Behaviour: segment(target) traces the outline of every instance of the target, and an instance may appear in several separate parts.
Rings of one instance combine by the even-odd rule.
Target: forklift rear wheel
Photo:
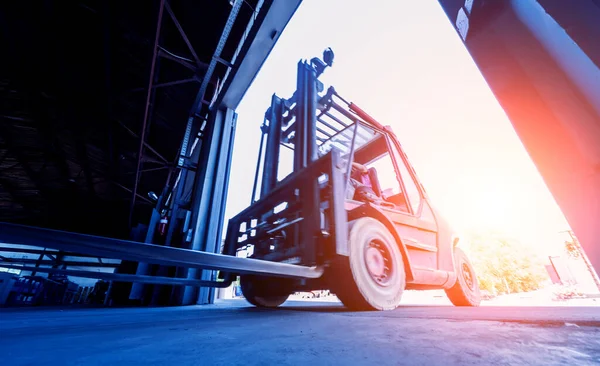
[[[349,257],[342,257],[333,267],[332,287],[338,297],[347,308],[354,310],[391,310],[399,306],[402,294],[406,286],[406,275],[402,255],[396,241],[385,225],[379,221],[369,217],[365,217],[349,223]]]
[[[282,292],[279,288],[278,290],[273,289],[279,287],[277,283],[276,284],[277,279],[273,279],[248,275],[244,276],[241,276],[240,281],[241,289],[243,295],[249,303],[257,307],[271,308],[275,308],[281,305],[288,299],[289,295]]]
[[[456,306],[470,306],[472,307],[479,306],[481,301],[481,295],[476,275],[473,267],[465,253],[459,248],[454,248],[454,256],[457,278],[456,282],[452,288],[445,290],[446,293],[451,302]]]

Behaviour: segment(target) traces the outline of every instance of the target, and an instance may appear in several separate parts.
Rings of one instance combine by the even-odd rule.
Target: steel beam
[[[196,77],[190,77],[192,78],[187,78],[183,79],[170,81],[168,82],[156,83],[153,85],[153,89],[161,88],[166,87],[183,84],[194,82],[198,82],[200,80]],[[141,88],[136,88],[128,91],[132,93],[136,92],[147,91],[147,89],[143,87],[139,87]]]
[[[300,4],[302,0],[271,1],[259,1],[256,8],[257,16],[252,18],[245,32],[247,36],[241,41],[235,54],[231,61],[235,66],[229,69],[224,78],[222,88],[225,92],[220,94],[214,105],[225,107],[235,110],[239,104],[246,91],[256,76],[286,26]]]
[[[112,183],[118,187],[130,193],[133,193],[133,190],[129,188],[128,188],[121,184],[117,182],[113,181],[110,182]],[[145,202],[151,204],[155,204],[147,198],[137,193],[135,193],[135,196]]]
[[[158,55],[159,57],[168,59],[181,65],[185,67],[194,72],[194,74],[198,74],[201,70],[195,65],[191,61],[177,56],[171,53],[167,50],[160,47],[159,46],[159,50]]]
[[[144,142],[144,146],[147,150],[151,151],[154,155],[166,164],[170,163],[169,162],[168,160],[157,151],[150,145],[146,142]],[[119,121],[116,122],[127,131],[133,137],[139,139],[140,137],[133,131],[126,126],[123,122]]]
[[[185,136],[181,148],[181,154],[186,157],[193,121],[201,112],[207,87],[218,62],[217,58],[220,57],[236,19],[242,4],[244,0],[235,0],[216,48],[214,52],[205,74],[204,75],[199,90],[197,94],[187,123]],[[180,165],[182,162],[180,158]]]
[[[165,7],[182,38],[186,44],[195,61],[199,68],[200,68],[206,65],[201,62],[190,41],[182,27],[171,8],[169,2],[165,2]]]
[[[205,75],[204,74],[203,80],[198,93],[195,104],[197,107],[195,113],[200,113],[201,102],[204,98],[204,95],[209,82],[216,67],[219,58],[228,39],[242,4],[243,4],[243,0],[235,0],[216,48],[214,52]]]
[[[162,19],[165,1],[166,0],[160,0],[158,15],[157,26],[153,49],[149,80],[144,114],[140,136],[140,142],[138,150],[136,172],[132,194],[129,216],[129,227],[131,228],[137,194],[140,172],[142,164],[142,159],[145,141],[146,132],[150,109],[154,78],[160,33],[162,24]]]

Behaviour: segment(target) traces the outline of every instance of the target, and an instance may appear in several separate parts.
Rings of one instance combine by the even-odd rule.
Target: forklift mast
[[[317,112],[318,95],[323,89],[323,85],[318,79],[326,67],[333,65],[333,52],[328,48],[324,53],[323,61],[315,57],[311,61],[301,60],[297,66],[297,89],[293,96],[286,100],[273,94],[271,105],[265,113],[265,123],[262,127],[263,135],[261,139],[261,147],[257,164],[256,176],[258,177],[261,160],[263,141],[267,140],[264,158],[262,162],[262,175],[260,197],[264,197],[274,189],[277,184],[278,168],[282,135],[282,129],[294,134],[288,138],[294,145],[293,171],[296,172],[306,167],[318,158],[317,143]],[[256,194],[258,179],[256,177],[253,191],[253,201]]]
[[[234,255],[241,252],[250,253],[250,258],[312,266],[323,265],[338,255],[348,255],[347,238],[348,216],[345,204],[354,152],[380,137],[397,141],[390,128],[382,125],[357,106],[341,97],[332,86],[326,90],[318,78],[328,66],[333,65],[333,52],[327,48],[322,59],[301,60],[297,67],[297,88],[292,97],[285,99],[273,94],[271,104],[265,114],[250,207],[230,220],[227,235],[224,254]],[[291,174],[281,179],[282,149],[290,149],[293,153]]]
[[[224,254],[234,255],[240,252],[250,253],[251,258],[319,267],[337,255],[348,255],[347,240],[347,213],[345,207],[346,190],[355,147],[369,142],[376,136],[387,133],[385,128],[352,103],[347,102],[331,86],[326,90],[318,79],[327,67],[333,64],[333,50],[326,49],[322,59],[301,60],[297,66],[297,89],[288,100],[273,94],[271,104],[265,114],[250,207],[230,220],[227,235]],[[281,179],[280,164],[282,149],[290,149],[293,153],[291,174]]]
[[[315,57],[311,61],[301,60],[297,67],[297,90],[288,100],[273,94],[271,104],[265,114],[265,121],[261,127],[262,132],[251,203],[256,202],[256,195],[259,188],[259,175],[262,170],[262,179],[260,179],[260,198],[265,198],[277,185],[278,171],[282,145],[293,150],[293,172],[298,172],[323,155],[325,143],[336,137],[346,137],[346,143],[354,143],[351,125],[359,121],[391,136],[396,140],[390,127],[381,124],[355,104],[344,99],[331,87],[321,96],[324,86],[318,79],[327,66],[333,66],[333,51],[329,48],[324,52],[323,61]]]

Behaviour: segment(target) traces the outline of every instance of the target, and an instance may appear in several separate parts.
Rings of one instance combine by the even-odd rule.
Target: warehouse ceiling
[[[178,160],[179,151],[191,111],[199,118],[206,116],[209,104],[225,93],[231,81],[226,78],[234,74],[254,36],[251,30],[258,28],[272,5],[272,1],[245,0],[237,2],[224,0],[116,1],[84,1],[2,2],[0,6],[0,38],[2,53],[0,64],[0,221],[5,221],[115,237],[128,236],[130,215],[134,222],[147,221],[152,205],[147,192],[160,192]],[[251,80],[262,63],[263,57],[252,70]],[[135,209],[130,211],[134,191],[136,192]],[[139,155],[142,134],[145,142]]]

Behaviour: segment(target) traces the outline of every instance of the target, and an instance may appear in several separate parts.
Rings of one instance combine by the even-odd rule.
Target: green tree
[[[494,294],[500,294],[532,291],[541,288],[549,278],[544,266],[542,258],[537,254],[517,240],[505,236],[497,232],[476,232],[467,236],[463,246],[468,253],[476,272],[480,284],[480,288]]]
[[[576,259],[580,257],[580,253],[579,249],[574,240],[566,240],[565,242],[564,240],[565,249],[567,253],[568,256],[574,259]]]

